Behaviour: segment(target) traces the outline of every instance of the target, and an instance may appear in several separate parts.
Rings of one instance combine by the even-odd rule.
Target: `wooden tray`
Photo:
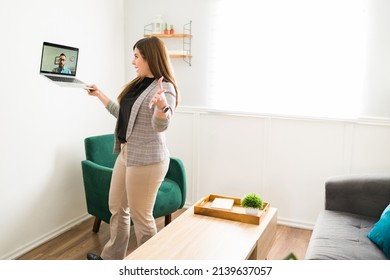
[[[266,202],[263,202],[263,209],[261,209],[257,215],[250,215],[245,213],[245,209],[241,205],[241,199],[232,197],[211,194],[197,202],[194,206],[194,213],[197,214],[219,218],[247,223],[252,224],[259,225],[269,211],[270,204]],[[234,200],[234,204],[231,210],[228,210],[213,208],[210,207],[212,203],[215,198],[225,198]]]

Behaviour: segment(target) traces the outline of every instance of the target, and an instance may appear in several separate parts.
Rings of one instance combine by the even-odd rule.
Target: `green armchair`
[[[93,228],[93,232],[98,233],[102,221],[109,223],[111,215],[108,205],[108,201],[109,191],[113,167],[118,154],[113,154],[114,136],[113,134],[102,135],[89,137],[84,140],[86,159],[81,162],[85,193],[88,213],[95,217]],[[165,216],[165,226],[171,222],[172,213],[183,207],[186,199],[186,173],[181,159],[171,157],[168,171],[166,176],[158,191],[156,201],[153,212],[155,218]]]

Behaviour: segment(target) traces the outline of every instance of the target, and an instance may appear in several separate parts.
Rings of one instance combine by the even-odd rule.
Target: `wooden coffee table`
[[[194,206],[192,206],[155,235],[125,258],[125,260],[224,260],[266,259],[276,237],[277,213],[277,209],[271,207],[269,211],[259,225],[256,225],[195,214],[194,213]]]

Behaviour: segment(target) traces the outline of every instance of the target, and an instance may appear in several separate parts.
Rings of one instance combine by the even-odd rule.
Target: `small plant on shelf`
[[[249,214],[257,215],[258,211],[263,208],[263,202],[262,198],[258,195],[253,193],[250,193],[246,195],[241,199],[241,206],[244,207],[248,215]]]

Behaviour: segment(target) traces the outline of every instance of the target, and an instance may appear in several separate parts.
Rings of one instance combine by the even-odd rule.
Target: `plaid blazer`
[[[173,111],[173,109],[169,111],[167,119],[161,120],[154,117],[155,105],[150,110],[148,106],[156,92],[158,84],[156,79],[148,86],[135,102],[132,108],[126,134],[127,156],[127,166],[137,166],[146,165],[163,161],[170,156],[168,148],[166,144],[166,140],[164,131],[168,128]],[[175,108],[176,98],[176,93],[173,84],[167,82],[163,82],[163,87],[165,90],[166,99],[171,108]],[[106,108],[112,115],[118,118],[119,112],[119,108],[118,104],[110,100]],[[120,153],[120,143],[118,140],[115,129],[114,153]]]

